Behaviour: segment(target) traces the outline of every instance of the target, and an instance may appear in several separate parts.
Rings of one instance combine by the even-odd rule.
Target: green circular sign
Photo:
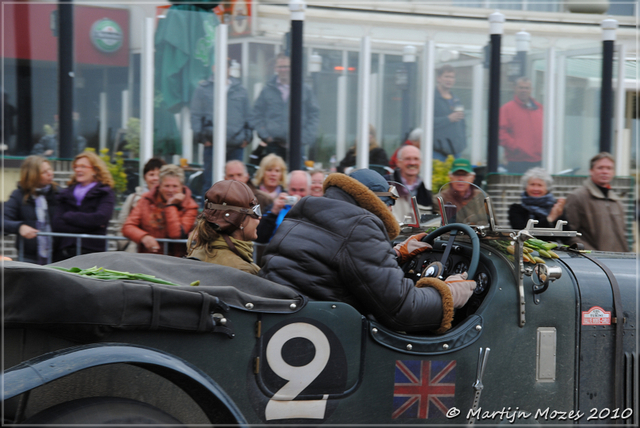
[[[123,41],[123,32],[120,26],[115,21],[105,18],[94,23],[91,28],[90,35],[91,40],[94,46],[99,50],[106,53],[112,53],[117,51],[122,47]]]

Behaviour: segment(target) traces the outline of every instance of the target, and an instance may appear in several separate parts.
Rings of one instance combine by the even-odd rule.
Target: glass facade
[[[318,108],[310,144],[302,148],[304,157],[328,168],[333,157],[338,163],[358,139],[360,67],[360,39],[367,33],[371,39],[368,122],[375,128],[377,141],[390,157],[413,129],[424,127],[426,84],[436,88],[436,102],[441,88],[437,71],[446,65],[453,68],[453,82],[442,99],[450,113],[461,111],[457,135],[434,132],[434,144],[455,145],[454,155],[469,158],[476,165],[487,164],[488,100],[488,36],[486,29],[455,27],[460,21],[452,20],[452,26],[428,29],[410,21],[387,24],[382,28],[356,12],[341,12],[332,20],[322,13],[306,15],[303,63],[304,83]],[[96,6],[74,5],[73,131],[77,140],[71,143],[74,155],[83,145],[99,150],[124,151],[127,157],[138,158],[138,152],[126,145],[125,133],[132,119],[142,118],[141,85],[149,75],[144,76],[141,39],[143,17],[154,17],[155,29],[153,154],[171,161],[183,156],[192,164],[202,164],[202,148],[198,143],[191,111],[194,94],[211,76],[215,30],[220,18],[209,13],[168,9],[166,3],[144,8],[127,5]],[[519,76],[530,78],[532,96],[546,110],[550,101],[555,115],[544,115],[542,136],[551,154],[541,162],[554,173],[569,169],[584,175],[587,161],[598,149],[601,58],[601,42],[593,41],[571,47],[545,48],[551,37],[531,31],[532,47],[526,54],[518,53],[513,31],[503,36],[500,99],[501,106],[512,100]],[[47,141],[60,153],[56,136],[58,109],[58,42],[55,25],[56,4],[21,3],[5,5],[5,52],[3,73],[5,113],[3,133],[6,156],[23,156],[48,150]],[[250,110],[277,73],[277,55],[288,51],[289,14],[285,7],[268,5],[252,15],[231,14],[228,47],[230,74],[246,89]],[[558,3],[524,1],[512,3],[516,10],[557,11]],[[241,155],[246,162],[262,137],[256,131]],[[424,43],[427,39],[435,41],[434,61],[426,63]],[[492,7],[488,2],[451,1],[453,6]],[[636,131],[636,118],[625,115],[629,141]],[[411,44],[417,48],[413,61],[403,57],[403,49]],[[254,127],[251,111],[246,117],[233,118]],[[310,57],[320,57],[319,69],[310,69]],[[425,66],[434,68],[434,79],[427,82]],[[500,151],[501,167],[508,168]]]

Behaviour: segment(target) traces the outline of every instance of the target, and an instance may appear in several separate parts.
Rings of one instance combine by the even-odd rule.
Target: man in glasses
[[[415,256],[430,249],[430,245],[420,241],[424,234],[416,235],[393,247],[390,241],[397,237],[400,231],[398,223],[391,212],[397,193],[379,173],[368,169],[354,171],[350,176],[338,173],[329,175],[324,182],[324,197],[304,198],[291,209],[267,247],[263,256],[264,264],[259,275],[271,281],[291,286],[314,300],[347,302],[365,315],[370,314],[387,327],[395,330],[409,332],[434,330],[443,332],[450,328],[454,308],[462,306],[472,294],[475,282],[449,278],[445,281],[422,282],[422,287],[416,287],[411,279],[406,278],[400,266]]]

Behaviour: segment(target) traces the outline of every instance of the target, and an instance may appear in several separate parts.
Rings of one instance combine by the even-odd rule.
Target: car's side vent
[[[639,394],[637,381],[639,374],[637,371],[638,367],[637,353],[635,352],[631,353],[627,352],[624,355],[624,409],[633,409],[632,417],[624,420],[625,425],[637,426],[640,420],[638,413],[639,408],[638,404]]]

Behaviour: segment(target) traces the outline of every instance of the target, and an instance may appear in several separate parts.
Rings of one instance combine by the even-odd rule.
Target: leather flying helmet
[[[203,217],[213,226],[216,231],[227,234],[230,234],[241,226],[247,215],[257,218],[261,216],[258,202],[250,188],[245,184],[241,182],[232,180],[225,180],[215,183],[205,194],[204,209],[202,213]]]

